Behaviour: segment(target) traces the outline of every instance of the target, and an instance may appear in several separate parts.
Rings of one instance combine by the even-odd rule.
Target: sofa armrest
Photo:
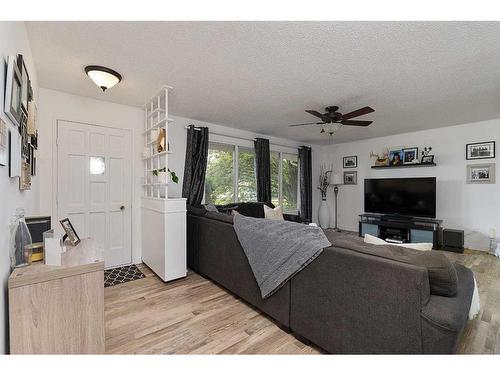
[[[450,297],[432,295],[428,303],[422,308],[422,318],[435,326],[445,330],[456,332],[460,332],[466,324],[471,304],[474,287],[473,274],[471,270],[459,264],[454,264],[458,278],[457,295]]]
[[[455,353],[463,329],[467,323],[474,289],[474,285],[473,274],[471,270],[459,264],[455,264],[458,280],[457,295],[450,297],[432,295],[428,303],[423,307],[421,315],[422,319],[423,344],[425,353]]]
[[[283,216],[286,221],[296,222],[300,223],[309,224],[310,222],[299,215],[297,214],[288,214],[284,213]]]

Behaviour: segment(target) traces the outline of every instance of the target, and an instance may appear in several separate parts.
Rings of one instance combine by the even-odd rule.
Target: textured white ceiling
[[[315,127],[290,128],[286,125],[314,120],[304,109],[322,110],[326,105],[338,105],[344,113],[369,104],[377,112],[358,118],[375,121],[369,128],[343,127],[334,137],[339,142],[484,120],[500,117],[500,23],[492,22],[27,22],[40,86],[128,105],[141,106],[162,83],[175,87],[171,99],[171,112],[176,115],[310,143],[329,142]],[[124,78],[122,82],[103,94],[83,72],[83,67],[89,64],[104,65],[120,72]]]

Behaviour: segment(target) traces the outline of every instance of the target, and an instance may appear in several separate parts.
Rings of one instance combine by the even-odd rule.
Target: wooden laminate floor
[[[110,287],[105,289],[106,351],[110,354],[216,354],[319,354],[322,350],[304,344],[280,329],[268,318],[212,282],[192,272],[184,279],[165,284],[145,266],[140,264],[140,269],[146,274],[146,278]],[[486,253],[466,250],[466,254],[451,254],[452,258],[474,270],[479,287],[481,302],[481,310],[478,317],[467,325],[459,347],[459,353],[500,353],[500,259]]]

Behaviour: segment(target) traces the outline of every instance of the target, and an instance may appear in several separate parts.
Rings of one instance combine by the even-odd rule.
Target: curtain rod
[[[231,138],[247,141],[251,141],[261,137],[256,137],[252,139],[241,137],[230,135],[209,131],[209,134]],[[270,144],[276,146],[284,147],[294,149],[302,146],[295,147],[293,146],[283,144],[275,143],[274,143],[270,141]],[[194,130],[198,131],[201,130],[201,127],[194,127]],[[184,126],[186,130],[190,128],[189,124],[188,126]]]

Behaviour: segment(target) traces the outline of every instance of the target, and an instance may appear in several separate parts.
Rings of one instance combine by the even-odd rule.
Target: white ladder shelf
[[[187,276],[186,243],[186,199],[169,197],[168,181],[160,181],[154,173],[163,169],[168,172],[169,164],[169,127],[173,121],[168,115],[168,95],[172,87],[164,86],[144,105],[145,121],[143,134],[144,142],[144,148],[142,158],[144,166],[142,183],[143,195],[141,200],[142,242],[142,261],[158,275],[165,282]],[[160,131],[165,131],[165,149],[158,151],[157,139]]]

